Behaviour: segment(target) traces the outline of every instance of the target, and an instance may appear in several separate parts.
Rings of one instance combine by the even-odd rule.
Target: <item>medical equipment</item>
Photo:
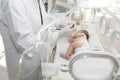
[[[110,38],[110,42],[109,43],[111,52],[116,56],[116,58],[120,59],[120,55],[116,48],[115,47],[115,39],[120,39],[120,32],[118,31],[114,31],[111,36]]]
[[[64,34],[61,33],[59,40],[57,41],[56,52],[54,60],[54,64],[55,63],[59,64],[61,72],[60,70],[60,73],[56,76],[51,78],[56,80],[58,79],[65,80],[63,79],[69,80],[73,80],[77,78],[77,80],[80,80],[80,76],[81,78],[81,80],[89,80],[89,79],[94,80],[119,80],[119,62],[117,58],[111,54],[112,52],[109,53],[105,51],[100,41],[100,38],[98,36],[99,33],[95,32],[93,28],[91,31],[90,25],[88,25],[87,30],[89,31],[90,35],[89,43],[91,47],[90,51],[82,51],[77,53],[81,53],[81,55],[80,56],[76,55],[77,56],[73,59],[75,60],[79,59],[77,57],[81,58],[81,56],[86,55],[79,61],[84,61],[79,63],[81,63],[80,66],[83,66],[79,68],[79,64],[76,60],[76,67],[74,67],[74,70],[79,73],[72,73],[72,70],[73,70],[70,66],[71,65],[72,67],[72,61],[71,59],[70,63],[69,67],[71,68],[71,70],[68,68],[69,61],[67,61],[63,59],[60,57],[60,53],[65,53],[68,46],[69,45],[67,37],[71,34],[68,34],[71,32],[64,32],[64,31],[68,31],[67,30],[63,30],[63,31]],[[109,27],[108,25],[109,21],[107,21],[107,17],[102,16],[102,18],[100,18],[100,24],[101,22],[100,26],[101,25],[99,29],[101,30],[102,35],[107,34],[107,30]],[[72,78],[69,73],[65,73],[69,71],[69,70],[72,75]],[[85,29],[87,28],[81,27],[79,28],[81,29]],[[89,70],[90,73],[89,74],[87,70]],[[86,66],[86,64],[87,64],[89,65]],[[67,77],[67,78],[65,77],[66,75]],[[84,75],[82,74],[85,73]],[[93,22],[92,24],[94,24]],[[95,24],[94,26],[96,26]],[[84,63],[85,65],[83,65]],[[91,67],[92,65],[92,69]],[[80,72],[79,70],[80,68]],[[92,63],[89,63],[90,62]],[[99,66],[96,66],[97,65]],[[104,67],[105,66],[107,67]]]
[[[120,55],[117,50],[116,50],[114,46],[115,42],[115,38],[119,39],[120,32],[118,31],[114,31],[111,36],[110,41],[110,47],[112,54],[110,53],[105,52],[101,51],[82,51],[78,52],[78,55],[77,53],[74,55],[73,56],[69,63],[69,69],[70,67],[69,71],[71,75],[72,75],[75,80],[90,80],[88,79],[97,80],[118,80],[120,79],[120,75],[119,62]],[[108,62],[107,60],[108,58]]]
[[[116,78],[114,75],[118,73],[119,69],[119,65],[118,63],[119,63],[117,59],[114,57],[112,57],[114,56],[109,54],[111,53],[107,53],[102,51],[93,51],[87,50],[89,51],[85,50],[87,51],[82,51],[75,54],[71,59],[69,65],[69,69],[70,67],[69,71],[73,78],[76,80],[118,80],[118,76],[117,79]]]
[[[48,52],[47,48],[48,48],[47,44],[46,46],[45,43],[44,43],[37,44],[37,47],[34,47],[34,46],[30,48],[25,51],[24,52],[21,56],[20,60],[19,61],[19,73],[18,73],[20,77],[24,77],[23,78],[30,76],[37,68],[39,68],[39,72],[40,72],[39,76],[41,80],[42,80],[43,77],[42,76],[46,77],[45,78],[54,76],[58,74],[59,72],[59,66],[58,68],[57,64],[51,63],[43,63],[47,60],[45,60],[48,53],[47,50]]]
[[[83,14],[84,14],[82,10],[83,9],[78,9],[80,8],[76,9],[75,11],[71,12],[70,16],[73,21],[76,21],[76,25],[79,25],[81,21],[82,21],[84,17]]]
[[[20,3],[20,2],[17,2],[17,1],[19,1],[19,0],[13,0],[13,2],[16,1],[17,3],[15,5],[17,5],[16,7],[14,5],[12,5],[12,2],[11,5],[12,5],[12,8],[15,8],[10,10],[15,10],[16,11],[15,13],[13,12],[11,14],[14,13],[14,15],[18,15],[18,16],[12,16],[12,19],[15,20],[12,22],[12,20],[7,20],[9,24],[6,24],[4,25],[4,24],[0,25],[0,26],[2,26],[3,28],[2,28],[2,32],[4,34],[5,33],[5,35],[2,36],[4,37],[4,40],[7,40],[5,41],[5,47],[8,47],[6,48],[6,52],[10,54],[6,54],[7,57],[7,63],[10,63],[10,64],[8,64],[8,66],[11,65],[10,67],[8,67],[9,68],[9,74],[12,75],[12,77],[10,77],[10,80],[13,80],[14,77],[15,77],[15,80],[17,80],[17,75],[16,75],[16,72],[13,71],[16,71],[16,64],[18,64],[18,60],[19,60],[20,64],[19,64],[19,71],[20,71],[20,75],[19,76],[21,76],[21,77],[27,77],[27,76],[30,76],[32,74],[32,72],[34,72],[35,69],[39,68],[39,72],[42,69],[38,67],[40,66],[41,63],[39,62],[41,59],[45,57],[43,57],[41,58],[41,56],[42,54],[38,54],[41,53],[40,51],[38,51],[38,49],[42,49],[39,44],[39,46],[32,46],[32,48],[28,49],[28,51],[26,50],[26,52],[22,56],[21,59],[19,60],[19,56],[21,55],[16,53],[21,53],[23,50],[21,49],[21,46],[22,48],[25,48],[25,49],[30,46],[28,42],[33,42],[34,43],[34,41],[36,39],[36,37],[34,38],[34,36],[36,36],[37,33],[38,33],[38,31],[40,29],[40,25],[37,24],[41,24],[39,23],[40,21],[39,21],[41,19],[39,18],[40,17],[39,14],[37,10],[38,10],[38,8],[36,9],[36,7],[38,7],[38,6],[34,6],[38,4],[32,5],[33,2],[32,1],[30,1],[29,2],[25,0],[22,0],[24,4],[24,7],[22,6],[22,8],[20,8],[21,5],[23,5],[23,4]],[[91,47],[91,50],[98,52],[97,51],[101,51],[101,50],[104,51],[103,48],[101,47],[101,44],[98,38],[96,38],[96,35],[92,37],[92,39],[89,40],[92,47]],[[66,64],[60,64],[61,68],[62,71],[61,71],[60,74],[58,74],[58,76],[55,76],[61,78],[62,76],[67,76],[69,78],[74,79],[67,73],[69,75],[67,76],[66,74],[63,73],[66,73],[64,71],[66,71],[67,72],[68,70],[67,70],[67,67],[66,67],[67,65]],[[67,38],[59,38],[58,42],[57,42],[58,44],[57,44],[57,49],[56,49],[56,52],[59,52],[59,51],[57,51],[58,49],[60,49],[61,47],[63,48],[64,47],[66,48],[67,46],[64,46],[62,44],[59,43],[58,42],[63,41],[63,44],[65,39],[65,44],[68,44],[68,42],[67,42]],[[50,35],[48,35],[49,37],[47,39],[49,41],[50,39],[51,46],[56,44],[54,44],[57,38],[55,36],[58,35],[57,31],[55,32],[55,35],[52,35],[55,39],[52,39],[50,37],[52,33],[52,30],[50,30],[51,31],[45,34],[50,34]],[[45,27],[45,26],[42,26],[40,33],[42,33],[44,31],[48,29],[49,30],[50,28],[49,27],[53,25],[53,23],[56,23],[58,21],[56,20],[56,22],[51,23],[51,25]],[[23,21],[23,23],[26,23],[28,21],[28,23],[27,24],[23,24],[23,26],[20,27],[18,25],[21,25],[21,22]],[[14,43],[14,41],[18,41],[18,43],[19,45],[17,45],[17,47],[16,47],[16,44],[13,44]],[[55,72],[53,75],[56,75],[57,71],[56,67],[54,69],[56,69]],[[14,34],[14,32],[20,31],[20,32],[18,32],[18,35],[17,34]],[[25,67],[25,65],[27,65],[28,62],[28,65],[32,65],[32,66],[29,67],[29,66],[27,66]],[[26,17],[23,17],[27,15],[28,18],[28,20],[26,20]],[[29,28],[28,27],[25,27],[27,25],[27,26],[34,26],[31,28],[31,27]],[[29,13],[29,14],[24,14],[24,10],[25,10],[25,12]],[[7,17],[8,15],[5,15],[5,13],[2,16]],[[11,25],[12,23],[14,23],[18,21],[18,23]],[[28,36],[29,35],[29,32],[34,31],[30,34],[30,36]],[[7,25],[9,25],[10,24],[10,28],[9,29]],[[16,27],[14,29],[12,29],[12,26]],[[55,60],[55,64],[57,62],[59,64],[60,63]],[[115,74],[114,76],[119,76],[118,74]],[[20,50],[17,51],[17,49],[20,47]],[[4,8],[5,10],[4,11],[7,12],[6,8]],[[19,35],[19,33],[22,34],[22,36],[21,35],[20,36],[18,36]],[[15,54],[13,56],[11,56],[14,52]],[[11,17],[9,16],[8,19],[11,19]],[[27,36],[27,39],[26,38],[25,39],[22,39]],[[46,50],[46,47],[43,50],[48,51]],[[60,56],[57,53],[56,56]],[[14,57],[15,60],[12,60],[13,58],[12,57]],[[13,36],[11,37],[9,35],[12,35],[13,34]],[[63,10],[63,12],[68,9]],[[47,52],[42,52],[42,53],[47,53]],[[61,63],[64,62],[66,63],[64,60]],[[11,64],[15,62],[15,65],[13,64]],[[110,58],[111,62],[113,61]],[[65,5],[65,7],[69,7]],[[29,79],[29,80],[33,80],[33,79]],[[70,79],[66,79],[66,80],[70,80]],[[90,26],[87,27],[88,29]],[[6,1],[6,0],[3,0],[3,1]],[[62,1],[62,0],[59,0],[59,1]],[[29,6],[29,3],[31,6]],[[18,12],[20,15],[18,15]],[[31,15],[34,15],[34,16],[31,16]],[[60,16],[61,18],[64,18]],[[2,20],[4,20],[5,21],[4,18]],[[14,31],[14,30],[17,30],[17,31]],[[94,34],[97,34],[97,33],[94,33]],[[44,47],[44,44],[43,44],[43,47]],[[9,49],[9,48],[12,48],[12,49]],[[48,65],[51,65],[51,64],[48,64]],[[51,69],[48,67],[48,69]],[[12,70],[14,73],[12,73]],[[16,28],[17,25],[18,27]],[[38,52],[36,53],[37,50]],[[56,57],[54,58],[57,59]],[[11,70],[10,67],[12,68]],[[7,6],[8,8],[9,6]],[[9,14],[10,12],[8,12]],[[36,13],[38,13],[37,15]],[[21,17],[20,15],[22,15]],[[18,16],[20,16],[19,18]],[[22,27],[23,29],[21,29]],[[11,32],[9,32],[11,30]],[[59,30],[58,32],[60,32]],[[31,38],[31,36],[33,37]],[[12,42],[11,40],[13,40]],[[26,45],[25,43],[27,43]],[[96,42],[97,44],[95,44]],[[9,45],[7,45],[8,43]],[[61,46],[59,46],[60,44]],[[100,59],[101,61],[102,59]],[[34,65],[32,65],[34,63]],[[50,72],[48,71],[48,73]],[[36,76],[38,75],[36,74]],[[49,74],[47,74],[48,76]],[[35,76],[33,76],[34,78]],[[106,78],[107,76],[105,76]],[[21,4],[21,5],[18,4]],[[33,12],[36,12],[36,13]],[[19,13],[22,13],[22,14]],[[68,15],[69,13],[67,14]],[[4,22],[7,23],[7,22]],[[17,29],[20,28],[20,29]],[[90,35],[91,38],[91,35]],[[20,42],[19,42],[20,39]],[[50,53],[51,53],[51,50]],[[65,51],[62,51],[65,52]],[[108,70],[108,69],[105,69]],[[65,79],[64,77],[63,78]],[[17,12],[17,14],[16,13]],[[107,63],[107,61],[106,62]],[[66,68],[66,70],[65,69]]]
[[[42,14],[43,16],[40,4],[41,3],[40,0],[36,0],[38,1],[39,11],[40,11],[41,23],[43,26],[43,17]]]
[[[120,31],[119,23],[120,25],[119,17],[116,16],[120,16],[118,14],[116,15],[113,14],[117,12],[115,11],[113,11],[112,8],[108,9],[110,8],[106,9],[101,9],[102,15],[100,18],[99,25],[99,31],[100,33],[99,34],[101,42],[105,50],[109,52],[114,53],[110,51],[112,50],[109,48],[111,43],[109,42],[111,35],[114,31]],[[118,10],[120,9],[116,8],[114,8]]]
[[[30,76],[37,68],[41,69],[39,71],[41,72],[42,71],[41,68],[41,60],[42,62],[47,59],[46,58],[46,57],[49,51],[48,49],[49,45],[48,47],[47,44],[43,42],[37,42],[35,46],[34,45],[28,49],[24,51],[19,60],[19,74],[18,72],[19,76],[26,77]],[[42,75],[41,73],[40,75]]]
[[[105,36],[110,37],[111,33],[115,30],[120,30],[119,26],[120,22],[119,15],[118,14],[114,15],[116,11],[112,11],[112,10],[108,8],[109,9],[101,9],[101,10],[103,13],[100,20],[100,24],[99,27],[102,35],[103,34]],[[119,10],[116,8],[115,8],[115,9]],[[114,8],[113,7],[113,9],[114,9]],[[101,28],[101,26],[102,26],[102,27]]]
[[[100,28],[100,32],[102,35],[106,35],[108,32],[109,27],[107,18],[104,16],[102,16],[99,23],[100,24],[99,27]]]
[[[67,72],[68,72],[67,66],[68,68],[67,64],[68,66],[69,61],[67,61],[63,59],[60,57],[60,53],[65,53],[67,48],[69,45],[68,38],[67,37],[72,33],[68,32],[70,33],[62,34],[61,32],[59,40],[57,41],[56,52],[54,60],[54,63],[58,64],[60,67],[61,70],[63,70],[59,72],[61,73],[57,74],[59,75],[52,78],[57,80],[58,79],[64,80],[64,78],[69,80],[73,80],[73,79],[70,75],[69,73],[64,73]],[[92,30],[88,30],[90,34],[90,38],[89,41],[91,49],[89,50],[102,51],[103,51],[102,45],[101,45],[98,37],[96,33],[95,35],[95,32]],[[63,77],[65,76],[69,76],[67,78]],[[64,31],[63,33],[65,33]]]
[[[55,2],[51,5],[55,5],[51,7],[53,8],[49,11],[52,13],[64,13],[68,11],[73,7],[75,6],[75,2],[72,0],[71,1],[67,0],[51,0]]]

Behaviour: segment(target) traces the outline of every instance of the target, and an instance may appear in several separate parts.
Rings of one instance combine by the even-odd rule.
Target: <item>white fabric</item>
[[[0,16],[1,14],[2,11],[1,10],[1,5],[0,8]],[[1,4],[1,0],[0,1],[0,6]]]
[[[21,54],[24,50],[25,49],[29,48],[33,43],[34,45],[36,38],[37,40],[36,34],[37,36],[38,32],[41,28],[41,20],[39,8],[37,0],[5,0],[1,0],[1,6],[0,4],[2,11],[2,15],[0,15],[0,29],[3,37],[4,47],[5,45],[6,60],[8,72],[9,78],[9,80],[18,80],[19,76],[18,75],[18,61],[20,57]],[[37,69],[32,75],[26,78],[20,78],[19,80],[39,80],[39,72]],[[46,18],[47,16],[44,9],[44,5],[43,5],[41,0],[40,0],[43,17],[44,23],[46,20]]]
[[[69,45],[68,38],[63,37],[65,38],[60,38],[57,42],[57,46],[55,47],[57,47],[55,55],[54,62],[55,63],[60,67],[62,67],[60,66],[64,64],[68,65],[69,61],[66,60],[60,57],[60,53],[65,53],[66,52]],[[58,75],[53,77],[52,76],[52,80],[74,80],[71,75],[67,72],[64,72],[60,71]]]
[[[76,47],[75,52],[78,52],[80,50],[89,50],[90,48],[89,44],[86,38],[82,38],[82,40],[81,38],[79,42],[84,44],[79,48],[77,48]]]
[[[69,37],[72,33],[76,31],[76,29],[74,28],[71,29],[70,27],[67,27],[63,28],[63,29],[59,31],[59,38],[65,37]]]
[[[10,25],[10,34],[12,35],[12,39],[18,43],[16,44],[18,44],[22,47],[26,49],[27,48],[32,44],[34,44],[36,37],[37,36],[35,36],[40,29],[41,27],[41,21],[40,14],[38,6],[38,4],[37,0],[32,0],[28,2],[29,1],[24,0],[6,0],[4,1],[2,1],[2,4],[5,4],[5,2],[6,1],[6,5],[7,4],[8,4],[8,8],[9,7],[8,9],[6,6],[1,5],[3,6],[2,7],[3,10],[5,6],[6,8],[7,8],[6,10],[7,11],[5,15],[3,11],[2,17],[3,16],[2,18],[6,15],[8,14],[9,16],[8,18],[7,16],[8,22],[6,23]],[[46,14],[43,7],[45,6],[42,5],[42,1],[41,3],[41,7],[43,15],[43,17],[44,21],[46,16],[44,18],[45,13]],[[4,24],[6,22],[4,18],[3,20]],[[9,10],[10,14],[8,12]],[[35,11],[36,13],[36,14],[34,13]],[[16,35],[13,34],[16,33]],[[9,2],[7,3],[7,1]],[[12,21],[9,21],[10,20]]]
[[[99,50],[104,51],[103,47],[100,41],[99,36],[100,35],[96,34],[98,33],[92,30],[88,30],[88,31],[90,35],[88,42],[89,42],[90,48],[92,50]]]
[[[59,69],[58,65],[57,65],[53,63],[42,63],[42,75],[45,76],[55,76],[59,73]]]

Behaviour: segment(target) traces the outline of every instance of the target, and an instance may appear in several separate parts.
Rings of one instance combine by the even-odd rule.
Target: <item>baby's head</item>
[[[89,39],[89,32],[86,30],[81,30],[77,31],[80,32],[82,36],[86,36],[87,40]]]

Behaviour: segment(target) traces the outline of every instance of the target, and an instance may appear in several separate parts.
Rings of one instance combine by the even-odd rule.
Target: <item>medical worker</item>
[[[18,64],[20,56],[23,52],[25,50],[31,46],[33,44],[34,44],[37,39],[37,37],[38,33],[42,26],[42,25],[46,24],[46,21],[47,15],[45,11],[44,6],[42,2],[42,0],[1,0],[1,5],[0,5],[2,12],[2,14],[0,16],[0,29],[3,37],[4,47],[5,45],[6,62],[8,72],[9,80],[40,80],[39,77],[39,70],[34,71],[30,76],[24,77],[20,77],[18,74]]]

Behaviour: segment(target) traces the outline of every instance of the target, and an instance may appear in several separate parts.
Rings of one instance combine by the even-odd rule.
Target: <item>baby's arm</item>
[[[70,35],[69,40],[69,42],[73,42],[74,40],[75,39],[80,36],[78,35],[80,34],[76,33],[73,35],[74,34]]]

